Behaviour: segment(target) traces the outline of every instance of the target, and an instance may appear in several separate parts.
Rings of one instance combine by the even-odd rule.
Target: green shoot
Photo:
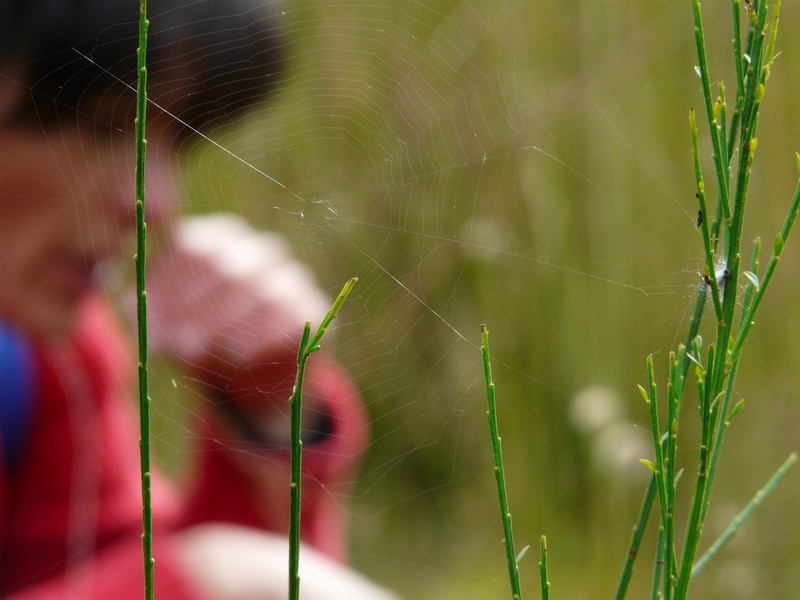
[[[699,0],[692,0],[698,61],[718,187],[717,204],[712,220],[707,207],[707,195],[702,175],[695,112],[689,114],[697,197],[699,206],[697,225],[702,235],[705,262],[686,350],[679,348],[677,355],[670,353],[669,368],[667,422],[663,430],[659,423],[652,357],[648,358],[648,389],[639,388],[650,407],[655,462],[641,461],[654,471],[642,507],[615,598],[622,600],[626,592],[650,507],[657,491],[661,508],[661,522],[652,597],[670,600],[685,600],[692,574],[710,558],[705,556],[693,566],[709,502],[710,494],[727,426],[742,405],[741,401],[731,408],[734,387],[742,346],[754,322],[754,317],[772,277],[800,207],[800,183],[795,193],[782,229],[775,241],[772,256],[762,279],[757,275],[760,240],[756,241],[750,271],[741,271],[740,251],[745,208],[754,154],[758,143],[756,136],[760,108],[774,55],[781,0],[775,0],[769,22],[766,0],[749,3],[744,6],[749,19],[746,47],[743,51],[739,0],[733,0],[734,59],[736,64],[736,101],[729,125],[723,84],[719,82],[717,98],[712,96]],[[679,568],[676,564],[673,527],[675,492],[674,464],[679,410],[686,376],[691,362],[695,364],[701,424],[698,464]],[[699,329],[707,297],[711,297],[716,319],[716,341],[708,347],[706,364],[701,363]],[[794,459],[790,459],[751,504],[742,519],[737,518],[728,537],[781,478]],[[740,275],[746,282],[744,297],[738,298]],[[737,306],[741,306],[738,329],[734,328]],[[714,554],[724,542],[723,538],[712,547]],[[718,244],[722,249],[722,256],[717,255]]]
[[[543,534],[541,538],[540,547],[540,561],[539,565],[540,569],[541,586],[542,594],[542,600],[549,600],[550,583],[549,583],[547,571],[547,555],[546,538]]]
[[[140,465],[141,471],[143,528],[142,541],[143,545],[145,600],[154,600],[154,572],[150,461],[150,400],[148,392],[147,303],[145,282],[146,274],[145,176],[145,164],[146,146],[145,133],[147,100],[146,87],[147,78],[146,63],[147,33],[149,23],[147,19],[147,0],[140,0],[139,45],[137,52],[137,65],[138,77],[135,127],[136,149],[136,165],[135,178],[137,252],[135,258],[136,276],[138,349],[138,378],[140,421]]]
[[[797,460],[797,453],[792,453],[766,484],[754,497],[748,504],[733,520],[723,533],[695,564],[692,569],[691,573],[691,577],[696,576],[708,563],[725,545],[752,513],[759,504],[768,496]]]
[[[512,600],[521,600],[521,592],[518,567],[516,562],[512,529],[512,519],[508,507],[501,444],[501,440],[498,429],[495,396],[495,387],[492,379],[488,340],[488,330],[485,325],[481,325],[482,341],[481,347],[488,402],[488,409],[487,413],[492,441],[495,466],[494,471],[498,492],[502,523],[504,531],[507,562],[512,595]],[[542,545],[544,553],[544,539]]]
[[[625,595],[632,576],[634,563],[640,547],[657,489],[657,476],[654,472],[650,479],[645,497],[641,507],[637,523],[633,529],[632,535],[627,558],[617,588],[614,600],[622,600]]]
[[[659,527],[657,541],[657,548],[651,593],[651,600],[658,600],[662,597],[660,590],[664,567],[665,536],[663,527]]]
[[[320,350],[319,344],[328,328],[357,282],[357,277],[347,281],[331,308],[322,321],[313,338],[310,337],[311,324],[306,322],[298,351],[296,380],[292,396],[289,400],[291,412],[291,458],[289,548],[289,600],[299,600],[300,586],[299,565],[301,496],[302,450],[301,432],[302,424],[302,398],[305,370],[311,354]]]

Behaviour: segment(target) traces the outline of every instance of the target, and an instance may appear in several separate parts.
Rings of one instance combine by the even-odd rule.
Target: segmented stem
[[[357,282],[357,277],[347,281],[331,308],[323,319],[313,338],[311,336],[311,326],[309,322],[305,324],[297,356],[297,370],[294,390],[289,400],[291,413],[290,419],[291,423],[290,506],[289,543],[289,600],[299,600],[300,587],[299,564],[301,510],[302,446],[302,397],[306,366],[311,355],[321,349],[319,345],[328,328]]]
[[[490,429],[495,465],[494,470],[504,534],[508,571],[512,594],[512,600],[521,600],[521,591],[518,567],[516,563],[512,527],[512,518],[508,508],[507,496],[502,455],[501,440],[498,429],[496,404],[495,399],[495,386],[492,379],[488,340],[489,332],[485,325],[481,325],[482,341],[481,349],[487,393],[488,409],[487,415]]]
[[[138,74],[135,128],[136,150],[135,190],[136,204],[136,224],[137,252],[135,257],[136,275],[138,349],[138,379],[140,422],[140,459],[142,494],[142,516],[143,532],[142,536],[144,567],[145,593],[146,600],[154,600],[154,558],[153,558],[150,448],[150,401],[148,389],[148,352],[146,286],[145,170],[146,148],[145,132],[147,99],[146,88],[147,78],[146,61],[147,35],[149,22],[147,18],[147,0],[140,0],[139,45],[137,52],[137,66]]]

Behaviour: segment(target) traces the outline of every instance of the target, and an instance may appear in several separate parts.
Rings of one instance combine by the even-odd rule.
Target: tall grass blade
[[[494,469],[504,533],[504,539],[512,596],[512,600],[521,600],[521,592],[518,567],[516,563],[512,527],[512,519],[508,507],[506,488],[502,455],[501,440],[498,429],[495,396],[495,387],[492,379],[488,340],[489,332],[485,325],[481,325],[482,341],[481,349],[483,362],[487,394],[488,408],[487,414],[490,428],[495,465]]]

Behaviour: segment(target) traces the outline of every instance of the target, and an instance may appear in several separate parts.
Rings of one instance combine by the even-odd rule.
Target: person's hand
[[[192,577],[212,600],[286,600],[288,595],[288,561],[289,547],[286,537],[230,525],[215,524],[192,527],[176,536],[180,558]],[[395,594],[374,584],[353,570],[331,560],[309,547],[301,544],[299,568],[301,600],[400,600]]]
[[[294,382],[296,354],[305,321],[320,323],[330,303],[317,287],[312,272],[293,258],[286,243],[277,235],[256,231],[240,218],[226,214],[184,218],[175,228],[170,246],[148,268],[149,343],[154,352],[173,357],[186,367],[189,374],[203,384],[212,401],[227,408],[235,407],[239,416],[265,430],[277,423],[279,429],[288,431],[283,424],[285,417],[269,409],[289,399]],[[316,407],[309,404],[306,408],[312,416]],[[279,435],[279,431],[272,431],[269,436]]]
[[[185,218],[175,227],[170,248],[148,267],[149,342],[154,351],[170,353],[196,370],[227,362],[235,369],[246,367],[258,356],[295,353],[305,321],[319,322],[327,312],[329,302],[318,288],[311,271],[293,258],[286,243],[277,235],[256,231],[240,218],[227,214]]]

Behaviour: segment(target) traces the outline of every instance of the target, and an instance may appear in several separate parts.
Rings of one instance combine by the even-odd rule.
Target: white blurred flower
[[[574,427],[583,434],[590,434],[595,433],[621,418],[621,402],[615,390],[606,387],[594,386],[581,391],[574,397],[570,409],[570,418]]]
[[[592,444],[592,453],[595,463],[604,471],[610,474],[628,479],[639,479],[648,476],[649,472],[643,468],[639,459],[649,455],[652,451],[652,443],[649,436],[644,431],[635,428],[630,424],[620,420],[608,426],[598,433]]]
[[[570,419],[575,429],[589,439],[593,462],[603,472],[610,476],[630,480],[639,480],[647,475],[646,470],[642,468],[639,459],[649,455],[652,443],[648,434],[624,420],[621,399],[615,390],[607,387],[593,386],[578,393],[573,400],[570,409]]]

